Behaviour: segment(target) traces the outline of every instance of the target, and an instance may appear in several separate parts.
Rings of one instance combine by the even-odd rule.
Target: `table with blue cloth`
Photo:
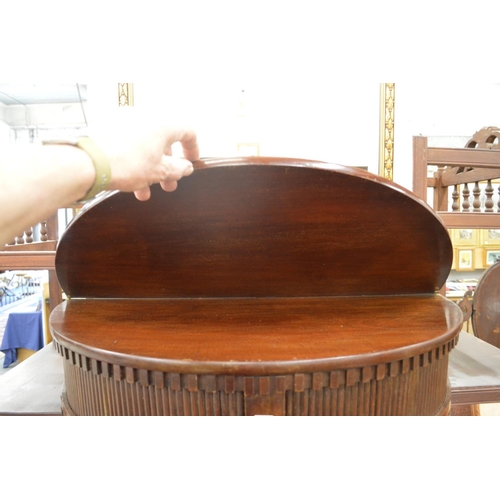
[[[22,348],[34,351],[38,351],[44,347],[43,324],[42,311],[33,312],[11,313],[8,318],[0,350],[5,353],[4,368],[8,367],[13,363],[17,361],[18,356],[17,349]]]

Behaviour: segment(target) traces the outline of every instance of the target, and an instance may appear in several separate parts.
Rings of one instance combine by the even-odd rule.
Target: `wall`
[[[6,145],[10,143],[10,128],[6,121],[6,106],[0,103],[0,147]]]
[[[167,81],[143,82],[134,82],[135,107],[152,113],[163,114],[167,123],[184,123],[193,126],[198,134],[202,156],[239,156],[238,143],[259,143],[261,155],[293,157],[329,161],[342,164],[368,167],[371,172],[378,173],[379,123],[379,84],[362,82],[352,83],[324,79],[318,80],[310,79],[306,85],[301,81],[290,78],[283,82],[255,78],[244,81],[231,80],[209,81],[186,81],[181,78]],[[112,110],[116,103],[117,84],[93,84],[88,81],[89,116],[91,121],[98,120]]]
[[[239,156],[238,143],[259,143],[261,155],[296,157],[324,160],[347,165],[366,166],[374,173],[378,173],[379,151],[379,84],[358,80],[353,83],[330,77],[300,79],[291,77],[285,80],[269,79],[259,75],[219,79],[183,79],[181,74],[178,78],[134,82],[136,108],[156,114],[164,114],[167,123],[183,122],[194,126],[198,133],[202,156]],[[408,188],[412,189],[412,137],[419,134],[431,137],[431,145],[462,147],[476,131],[485,126],[500,126],[500,83],[396,83],[394,181]],[[27,115],[31,123],[42,126],[50,119],[54,125],[84,123],[80,105],[65,105],[51,108],[50,115],[46,106],[30,107],[28,115],[23,106],[10,106],[8,120],[18,125],[26,125]],[[117,109],[118,83],[90,82],[88,84],[88,102],[85,106],[88,121],[95,124]]]

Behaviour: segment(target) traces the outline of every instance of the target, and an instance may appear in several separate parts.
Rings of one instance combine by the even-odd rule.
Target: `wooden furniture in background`
[[[413,137],[414,162],[413,169],[413,192],[422,199],[429,202],[449,229],[500,229],[500,189],[498,181],[500,177],[500,152],[498,148],[500,136],[500,129],[493,127],[485,127],[476,133],[463,148],[428,147],[428,139],[424,137]],[[489,362],[495,359],[495,353],[490,352],[473,336],[461,335],[461,339],[468,344],[460,359],[454,355],[450,357],[450,372],[456,378],[455,382],[465,390],[466,398],[452,398],[453,405],[452,414],[477,415],[479,410],[474,406],[485,402],[492,403],[500,403],[500,391],[490,388],[500,383],[500,373],[490,370]],[[467,293],[460,305],[464,314],[464,321],[469,321],[472,311],[472,293]],[[481,400],[481,395],[486,390],[491,395],[488,401]],[[467,356],[474,361],[467,368],[463,361]],[[429,166],[437,169],[431,174]],[[479,358],[484,355],[484,364]],[[432,194],[427,196],[429,188]]]
[[[18,237],[10,244],[0,248],[0,270],[17,271],[28,271],[47,270],[49,275],[49,295],[50,309],[52,310],[62,302],[62,293],[55,270],[55,258],[58,234],[58,218],[56,213],[48,219],[40,224],[40,241],[33,241],[33,227],[26,231],[23,235]]]
[[[138,202],[131,193],[113,193],[85,206],[60,240],[56,257],[58,279],[70,299],[56,308],[49,319],[55,346],[62,360],[65,380],[64,411],[67,415],[443,415],[449,414],[448,358],[462,326],[462,313],[457,306],[437,293],[450,272],[453,250],[447,230],[432,210],[410,192],[382,178],[363,171],[313,161],[261,158],[199,161],[192,176],[185,178],[174,193],[165,193],[156,185],[148,203]]]
[[[484,341],[500,349],[500,260],[484,272],[479,280],[474,294],[467,294],[459,305],[465,312],[464,319],[471,319],[474,335]]]
[[[463,332],[460,336],[461,349],[454,351],[450,357],[450,380],[460,389],[452,393],[452,405],[456,405],[457,413],[464,415],[478,415],[480,411],[478,405],[488,403],[500,403],[500,261],[486,270],[481,277],[473,295],[468,292],[459,305],[464,312],[464,320],[472,319],[474,336]]]
[[[420,136],[413,138],[413,192],[423,200],[428,201],[428,188],[432,188],[432,200],[430,204],[442,219],[448,228],[500,228],[500,205],[493,202],[495,191],[492,180],[500,179],[500,150],[496,149],[499,133],[498,129],[490,127],[477,132],[465,148],[428,147],[428,138]],[[433,175],[429,175],[429,165],[437,168]]]

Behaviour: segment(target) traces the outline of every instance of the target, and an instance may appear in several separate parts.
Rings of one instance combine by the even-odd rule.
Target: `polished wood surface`
[[[62,359],[65,373],[64,415],[445,415],[449,413],[448,357],[463,323],[459,307],[437,294],[450,272],[452,257],[451,240],[440,219],[424,202],[396,184],[361,170],[315,162],[269,158],[211,159],[196,163],[193,175],[183,180],[173,194],[154,186],[150,202],[139,202],[129,193],[111,193],[84,207],[60,240],[56,257],[57,275],[70,300],[53,311],[50,322],[56,348]]]
[[[285,415],[427,415],[446,414],[449,410],[449,391],[447,385],[448,356],[462,323],[459,307],[436,294],[428,296],[357,297],[248,299],[116,300],[74,299],[56,309],[51,317],[52,332],[66,371],[65,415],[249,415],[262,414]]]
[[[110,362],[127,364],[127,356],[135,367],[190,373],[196,372],[241,373],[252,374],[289,372],[295,370],[309,371],[379,364],[420,355],[454,340],[461,326],[461,311],[451,302],[434,293],[430,296],[413,297],[409,296],[329,298],[163,300],[73,300],[58,307],[51,316],[51,327],[59,342],[70,345],[73,351],[85,355],[105,355]]]
[[[500,349],[500,261],[486,269],[479,280],[473,296],[472,305],[472,322],[474,333],[477,337]]]
[[[451,267],[452,249],[448,235],[436,215],[420,200],[410,193],[386,180],[362,171],[313,162],[303,164],[289,160],[272,163],[262,158],[236,161],[200,163],[192,176],[183,179],[175,193],[166,193],[154,185],[152,200],[145,203],[135,200],[133,194],[117,193],[83,210],[70,226],[59,243],[56,260],[59,282],[70,297],[156,298],[219,297],[282,297],[432,293],[443,285]]]

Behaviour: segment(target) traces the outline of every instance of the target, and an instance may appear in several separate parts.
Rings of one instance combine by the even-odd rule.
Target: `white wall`
[[[0,102],[0,147],[3,145],[8,145],[10,142],[10,129],[6,121],[6,111],[7,107]]]
[[[193,126],[198,132],[202,156],[238,156],[237,143],[259,143],[261,155],[292,157],[329,161],[347,165],[368,166],[371,171],[378,172],[379,122],[379,84],[359,82],[353,83],[311,78],[307,83],[290,78],[285,81],[268,81],[264,78],[245,81],[226,80],[216,81],[185,81],[180,78],[156,83],[134,82],[135,107],[155,113],[164,113],[166,122],[173,123],[181,122]],[[96,86],[88,83],[89,110],[92,120],[109,111],[108,102],[116,102],[117,84]]]
[[[368,166],[370,171],[378,174],[379,150],[379,84],[359,80],[355,83],[341,81],[324,75],[320,78],[295,79],[291,76],[285,80],[267,79],[263,75],[215,79],[183,79],[181,74],[178,78],[134,82],[136,107],[154,114],[164,114],[166,123],[182,122],[192,125],[198,132],[202,156],[237,156],[237,143],[259,143],[261,155],[293,157],[322,160],[349,165]],[[500,83],[412,83],[396,83],[394,181],[412,189],[412,136],[421,134],[431,137],[431,145],[462,147],[475,132],[485,126],[500,126]],[[118,84],[114,82],[105,83],[101,82],[88,82],[88,101],[85,106],[88,122],[92,124],[118,108]],[[30,107],[28,117],[31,123],[42,125],[49,122],[58,126],[84,122],[80,105],[64,105],[49,110],[46,106]],[[8,110],[8,119],[15,124],[26,124],[26,114],[23,106],[15,106]]]
[[[11,144],[10,143],[10,128],[7,123],[1,120],[0,121],[0,147]]]

